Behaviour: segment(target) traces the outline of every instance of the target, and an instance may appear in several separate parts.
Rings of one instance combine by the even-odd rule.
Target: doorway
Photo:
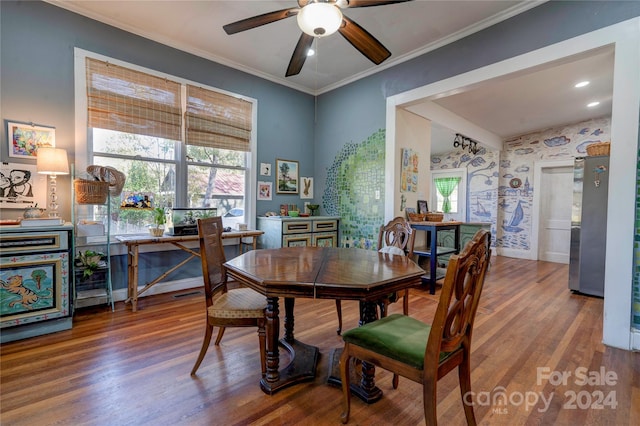
[[[532,236],[532,248],[537,246],[537,249],[531,251],[537,254],[537,260],[568,264],[570,252],[572,200],[573,192],[573,167],[571,161],[563,161],[559,162],[553,162],[535,163],[535,188],[541,189],[534,192],[534,209],[533,218],[537,217],[537,233],[534,225]]]
[[[626,248],[613,254],[608,252],[606,258],[603,339],[604,344],[629,350],[633,347],[640,347],[640,333],[633,335],[631,320],[633,284],[633,246],[636,188],[635,171],[637,167],[638,129],[638,109],[640,105],[640,81],[637,77],[640,72],[640,19],[636,18],[589,33],[465,73],[442,80],[402,93],[387,98],[386,117],[386,149],[385,170],[396,170],[397,152],[395,136],[396,126],[396,110],[427,101],[447,93],[452,93],[495,78],[501,78],[511,72],[534,68],[550,62],[610,45],[615,47],[614,82],[611,133],[612,139],[621,141],[611,150],[610,165],[610,187],[617,188],[609,196],[608,205],[616,207],[609,209],[607,224],[607,241]],[[386,181],[384,190],[393,195],[397,177],[393,174]],[[392,217],[395,206],[391,197],[385,200],[385,217]]]

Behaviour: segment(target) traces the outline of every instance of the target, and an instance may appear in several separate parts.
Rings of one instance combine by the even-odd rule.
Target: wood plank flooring
[[[90,308],[77,312],[72,330],[1,345],[0,363],[0,423],[4,425],[340,425],[341,389],[326,384],[331,349],[341,346],[341,338],[334,333],[337,323],[334,301],[302,299],[296,300],[296,338],[319,347],[321,352],[316,379],[267,396],[259,390],[258,340],[255,329],[228,329],[220,347],[211,346],[196,377],[188,375],[200,348],[204,327],[204,299],[197,291],[141,298],[138,313],[118,302],[115,314],[104,308]],[[567,265],[494,257],[481,300],[473,337],[472,374],[476,419],[483,425],[640,425],[640,353],[619,350],[602,345],[602,299],[573,294],[567,288]],[[421,386],[401,378],[398,390],[391,389],[391,374],[378,369],[375,380],[384,393],[382,400],[369,406],[353,398],[350,425],[424,425]],[[438,382],[438,418],[441,425],[465,425],[456,372]],[[426,289],[414,289],[410,296],[410,315],[428,322],[438,302]],[[343,302],[344,329],[357,326],[357,302]],[[602,370],[617,377],[605,383],[582,384],[582,377]],[[562,374],[570,374],[565,383],[553,379]],[[389,311],[401,313],[401,304],[393,304]]]

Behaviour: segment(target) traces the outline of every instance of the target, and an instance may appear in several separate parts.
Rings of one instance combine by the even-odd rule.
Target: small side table
[[[429,258],[429,267],[428,274],[422,277],[423,284],[429,283],[430,287],[430,294],[435,294],[435,290],[436,280],[444,278],[446,270],[442,269],[438,270],[437,265],[438,257],[449,254],[455,254],[459,253],[460,247],[460,228],[461,222],[428,222],[410,222],[410,226],[415,230],[427,232],[425,246],[414,247],[414,254],[420,256]],[[453,230],[455,234],[455,248],[438,247],[438,231]]]

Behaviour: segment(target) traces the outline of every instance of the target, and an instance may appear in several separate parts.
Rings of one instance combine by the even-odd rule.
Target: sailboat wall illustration
[[[485,217],[489,217],[491,216],[491,212],[486,210],[482,204],[480,203],[478,199],[477,198],[476,205],[476,209],[474,213],[476,216]]]
[[[524,211],[522,207],[522,202],[519,200],[517,205],[507,225],[502,225],[503,229],[508,232],[513,232],[515,233],[520,232],[524,229],[518,226],[522,221],[524,217]]]

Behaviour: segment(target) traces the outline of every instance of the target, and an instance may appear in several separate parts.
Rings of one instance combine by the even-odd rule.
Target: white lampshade
[[[69,174],[69,165],[67,157],[67,153],[65,149],[49,147],[40,147],[37,151],[37,172],[41,174],[54,175],[65,175]]]
[[[330,3],[324,3],[311,3],[303,7],[297,15],[297,21],[300,28],[306,34],[316,37],[324,37],[333,34],[338,30],[342,22],[342,13],[338,7]]]

